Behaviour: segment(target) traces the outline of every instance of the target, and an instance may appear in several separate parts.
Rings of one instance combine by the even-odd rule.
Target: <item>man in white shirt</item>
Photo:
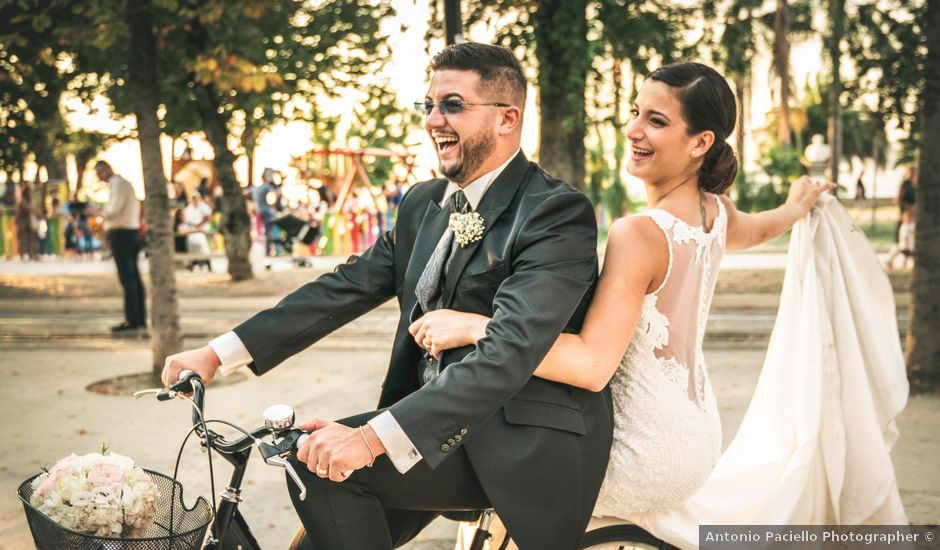
[[[578,331],[595,283],[597,233],[593,210],[587,198],[527,160],[519,148],[527,80],[512,52],[495,46],[466,43],[446,48],[430,63],[434,74],[425,100],[418,103],[445,177],[415,185],[400,203],[397,224],[361,256],[297,290],[272,309],[261,312],[207,346],[167,358],[163,383],[172,384],[184,367],[210,379],[218,369],[246,365],[260,375],[337,328],[395,296],[402,312],[378,409],[336,422],[317,419],[300,424],[312,436],[297,452],[296,463],[309,495],[302,502],[291,483],[289,491],[314,549],[384,550],[403,545],[439,514],[494,507],[521,548],[577,549],[606,470],[612,427],[609,391],[590,392],[530,376],[562,330]],[[407,331],[411,322],[439,307],[492,315],[487,335],[476,344],[431,355],[432,342],[417,343]]]
[[[114,173],[109,164],[104,161],[99,161],[94,165],[98,179],[109,184],[109,201],[102,212],[108,241],[124,293],[124,322],[110,329],[116,334],[139,331],[146,328],[145,290],[140,275],[137,259],[142,246],[140,235],[140,204],[132,185],[123,177]]]

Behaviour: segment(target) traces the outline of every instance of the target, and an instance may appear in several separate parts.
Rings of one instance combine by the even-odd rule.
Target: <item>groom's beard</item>
[[[475,134],[459,141],[458,145],[459,149],[454,163],[446,167],[442,165],[440,169],[446,178],[458,184],[468,183],[468,178],[478,170],[495,148],[495,141],[489,137],[484,129]]]

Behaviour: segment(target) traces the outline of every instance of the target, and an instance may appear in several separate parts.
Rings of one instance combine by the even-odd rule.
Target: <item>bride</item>
[[[706,322],[723,251],[751,247],[780,235],[809,213],[821,195],[835,186],[830,183],[816,185],[805,175],[792,183],[785,205],[756,214],[740,213],[724,193],[731,185],[738,170],[737,160],[726,140],[735,127],[736,101],[724,78],[711,68],[698,63],[679,63],[654,71],[638,92],[626,132],[632,147],[627,170],[644,182],[650,210],[618,220],[610,228],[603,271],[593,300],[580,334],[561,334],[534,374],[546,379],[598,391],[610,383],[615,413],[614,441],[605,479],[594,515],[620,517],[639,523],[673,544],[695,546],[698,524],[711,522],[709,518],[694,517],[679,529],[675,518],[713,474],[721,456],[721,424],[702,349]],[[425,315],[409,328],[417,343],[435,355],[485,338],[488,317],[440,309]]]

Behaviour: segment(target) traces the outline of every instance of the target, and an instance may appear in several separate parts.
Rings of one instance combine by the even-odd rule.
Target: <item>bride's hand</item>
[[[836,184],[832,182],[828,182],[817,184],[808,176],[803,175],[791,184],[786,202],[787,205],[795,208],[798,214],[797,219],[802,218],[805,214],[809,212],[823,193],[832,190],[836,188]]]
[[[409,332],[414,338],[418,346],[426,350],[434,357],[438,357],[442,350],[455,348],[467,345],[473,345],[486,334],[486,327],[491,318],[476,314],[461,312],[445,309],[441,309],[426,314],[417,320],[409,326]]]

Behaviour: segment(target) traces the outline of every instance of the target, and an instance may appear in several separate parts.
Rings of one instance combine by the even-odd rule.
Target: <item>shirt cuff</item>
[[[409,470],[423,458],[390,411],[384,411],[367,422],[372,428],[385,447],[386,452],[396,469],[403,474]]]
[[[212,340],[208,344],[216,354],[220,360],[221,364],[220,369],[221,374],[226,375],[239,368],[251,364],[253,360],[249,352],[235,332],[230,331]]]

